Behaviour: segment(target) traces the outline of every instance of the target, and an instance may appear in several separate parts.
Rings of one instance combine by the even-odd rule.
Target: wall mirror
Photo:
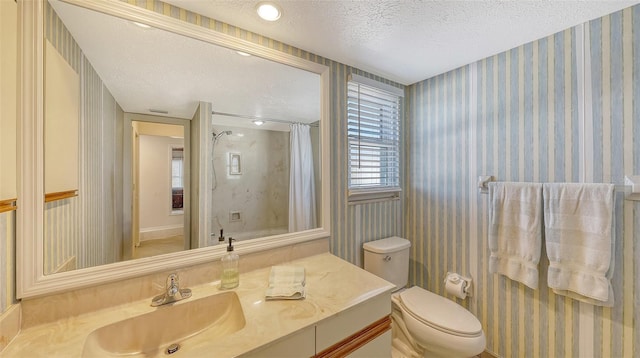
[[[223,256],[224,246],[219,244],[221,236],[239,238],[236,249],[243,254],[329,236],[329,95],[329,70],[326,66],[125,3],[99,0],[51,0],[21,3],[22,55],[22,100],[21,163],[34,163],[19,169],[24,182],[19,192],[22,214],[18,218],[18,297],[27,298],[210,261]],[[52,48],[79,75],[77,181],[65,181],[73,195],[45,202],[42,198],[50,196],[45,183],[47,168],[55,167],[44,154],[51,125],[44,84],[52,85],[45,67]],[[299,180],[295,163],[302,152],[309,154],[301,160],[313,160],[315,171],[300,174],[301,178],[312,176],[314,200],[290,197],[288,182]],[[140,247],[159,238],[179,237],[170,250],[141,254]],[[161,220],[149,220],[147,197],[158,200]],[[308,150],[296,150],[293,144],[306,137]],[[150,173],[162,173],[156,182],[149,181]],[[85,118],[93,116],[98,119],[90,125]],[[148,163],[149,153],[159,157]],[[290,215],[308,210],[312,214]]]

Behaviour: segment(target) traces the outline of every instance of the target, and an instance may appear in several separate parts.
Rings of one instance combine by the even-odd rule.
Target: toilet
[[[392,295],[392,331],[394,356],[407,357],[453,357],[468,358],[480,354],[485,348],[486,340],[481,324],[473,314],[453,301],[416,286],[405,289],[408,279],[410,241],[396,236],[384,239],[368,242],[363,245],[364,253],[364,269],[394,284],[397,288]]]

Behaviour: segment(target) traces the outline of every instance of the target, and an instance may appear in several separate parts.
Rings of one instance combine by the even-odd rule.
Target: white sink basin
[[[177,344],[179,353],[181,349],[188,350],[189,344],[202,335],[209,342],[222,338],[243,328],[246,322],[239,299],[235,292],[226,292],[194,300],[187,300],[171,305],[160,306],[155,311],[127,319],[96,329],[87,337],[83,350],[83,357],[116,357],[120,356],[137,357],[154,357],[166,356],[168,349],[174,349]]]

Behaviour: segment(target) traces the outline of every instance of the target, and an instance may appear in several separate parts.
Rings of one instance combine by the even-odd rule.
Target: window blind
[[[183,152],[183,148],[172,148],[171,151],[172,159],[171,163],[172,171],[172,188],[174,189],[179,188],[183,188],[183,160],[184,156]]]
[[[349,81],[347,99],[347,129],[349,141],[349,190],[395,190],[399,189],[399,173],[400,161],[399,148],[400,128],[399,128],[401,97],[396,94],[365,84],[355,81]]]

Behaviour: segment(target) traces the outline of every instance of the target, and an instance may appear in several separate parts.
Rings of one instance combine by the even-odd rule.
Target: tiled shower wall
[[[213,217],[212,232],[216,233],[223,228],[227,236],[239,239],[243,233],[256,233],[276,229],[288,232],[289,176],[289,132],[217,126],[215,132],[219,133],[223,130],[231,130],[235,133],[243,133],[242,137],[232,136],[223,136],[216,142],[213,152],[215,166],[217,189],[212,193],[213,209]],[[230,153],[237,153],[241,155],[241,175],[228,175]],[[231,221],[231,211],[240,212],[240,221]]]
[[[448,269],[472,275],[476,283],[475,296],[461,303],[469,307],[481,321],[487,336],[487,349],[505,357],[636,357],[640,351],[639,309],[635,308],[640,294],[637,275],[640,268],[640,246],[633,244],[640,239],[640,203],[625,200],[620,189],[615,199],[616,259],[613,283],[616,303],[613,308],[596,307],[554,294],[545,284],[548,261],[543,251],[540,267],[540,289],[533,290],[503,277],[488,273],[487,218],[487,197],[476,192],[477,175],[492,175],[501,181],[546,182],[603,182],[621,185],[625,176],[640,173],[640,25],[640,7],[636,6],[519,47],[411,86],[408,90],[406,207],[405,234],[414,244],[412,255],[412,282],[444,295],[442,277]]]

